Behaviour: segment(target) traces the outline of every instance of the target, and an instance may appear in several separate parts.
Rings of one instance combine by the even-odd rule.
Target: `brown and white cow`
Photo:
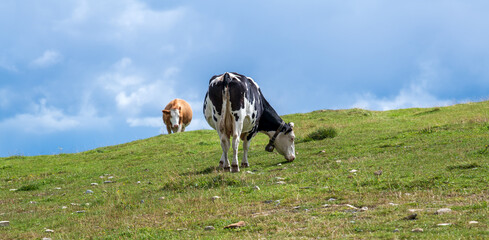
[[[295,160],[295,153],[293,123],[285,123],[276,112],[264,97],[258,85],[249,77],[235,73],[225,73],[223,74],[214,76],[210,79],[208,91],[205,97],[203,109],[206,120],[212,128],[216,129],[220,138],[223,152],[220,162],[220,167],[222,167],[227,171],[238,172],[238,148],[240,137],[243,141],[243,158],[241,166],[245,168],[249,166],[247,155],[251,140],[259,131],[265,134],[271,139],[266,147],[266,151],[272,152],[274,148],[289,161]],[[231,167],[227,155],[230,146],[230,137],[232,141],[233,155]]]
[[[162,115],[163,121],[167,128],[168,134],[179,132],[184,132],[186,127],[189,125],[192,119],[192,110],[189,104],[185,101],[181,99],[175,99],[168,103],[164,110],[162,110],[163,116]]]

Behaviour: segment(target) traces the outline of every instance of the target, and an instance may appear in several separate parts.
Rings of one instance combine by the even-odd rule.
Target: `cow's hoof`
[[[231,171],[232,172],[239,172],[239,167],[237,165],[233,165]]]
[[[222,162],[219,163],[219,168],[222,169],[224,168],[224,163]]]
[[[247,163],[241,163],[241,167],[245,168],[249,167],[249,164]]]
[[[223,167],[224,172],[230,172],[230,167],[229,166],[227,167]]]

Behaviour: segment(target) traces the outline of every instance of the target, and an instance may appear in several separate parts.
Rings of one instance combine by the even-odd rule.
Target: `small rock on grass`
[[[92,186],[97,186],[99,184],[97,183],[91,183]]]
[[[441,223],[437,224],[437,226],[449,226],[453,224],[450,223]]]
[[[279,181],[275,183],[281,185],[281,184],[285,184],[287,183],[283,181]]]
[[[54,233],[54,230],[50,229],[46,229],[45,232],[48,233]]]
[[[254,186],[255,191],[256,190],[260,190],[260,187],[258,186]]]
[[[440,214],[438,215],[449,213],[453,211],[449,208],[440,208],[442,209],[438,209],[436,212],[436,214]]]
[[[245,226],[247,224],[243,221],[238,221],[240,222],[234,223],[224,227],[224,229],[233,228],[237,228]]]
[[[210,199],[214,201],[219,199],[222,198],[218,196],[214,196]]]
[[[10,222],[8,221],[0,221],[0,225],[1,227],[5,227],[10,225]]]
[[[414,232],[421,232],[425,231],[421,228],[415,228],[410,231]]]
[[[87,194],[91,194],[95,193],[91,190],[86,190],[85,194],[86,193]]]
[[[42,240],[53,240],[50,238],[42,238]]]
[[[215,230],[215,227],[211,226],[207,226],[203,229],[207,231],[214,230]]]
[[[480,222],[476,221],[469,221],[469,224],[478,224]]]
[[[414,213],[415,212],[419,212],[424,210],[422,209],[408,209],[409,212],[413,212]]]
[[[346,206],[353,209],[358,209],[358,208],[350,204],[345,204],[345,206]]]

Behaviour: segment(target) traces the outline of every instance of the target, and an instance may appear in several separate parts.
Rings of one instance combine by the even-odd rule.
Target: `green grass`
[[[322,140],[326,138],[333,138],[337,136],[337,131],[332,127],[330,127],[326,128],[322,127],[312,132],[305,137],[304,139],[297,141],[299,143],[313,141],[318,140]]]
[[[252,141],[249,157],[250,167],[236,174],[221,172],[217,168],[222,151],[216,132],[205,130],[158,136],[125,144],[100,148],[80,153],[30,157],[14,156],[0,159],[0,221],[10,221],[10,227],[0,227],[0,239],[39,239],[46,236],[55,239],[286,239],[293,238],[359,239],[489,239],[489,187],[489,101],[428,109],[415,108],[381,112],[358,109],[340,110],[322,110],[309,113],[283,116],[285,122],[294,121],[296,138],[303,139],[324,129],[332,128],[337,132],[337,136],[296,143],[296,161],[289,163],[275,152],[271,153],[262,150],[268,141],[266,135],[260,134]],[[247,226],[237,229],[223,229],[226,225],[244,220]],[[418,220],[402,220],[414,209],[418,215]],[[441,215],[434,214],[438,208],[451,208],[453,212]],[[410,232],[415,228],[424,228],[422,233]],[[206,231],[204,226],[214,226],[216,230]],[[451,226],[436,226],[440,223],[451,223]],[[53,229],[55,233],[45,233],[46,228]],[[373,173],[382,169],[381,176]],[[477,220],[479,224],[468,224]],[[363,206],[369,210],[360,211]]]

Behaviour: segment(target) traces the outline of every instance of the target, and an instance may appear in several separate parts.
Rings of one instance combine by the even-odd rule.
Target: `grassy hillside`
[[[430,239],[489,238],[488,184],[489,180],[489,101],[438,108],[421,109],[417,108],[380,112],[357,109],[345,110],[326,110],[284,116],[284,120],[295,122],[297,160],[291,163],[286,163],[281,155],[264,151],[267,140],[265,135],[261,134],[253,140],[249,155],[250,167],[241,169],[240,173],[224,173],[216,169],[221,153],[217,132],[206,130],[159,136],[120,145],[100,148],[82,153],[32,157],[14,156],[0,159],[0,221],[10,221],[10,227],[0,227],[0,239],[23,239],[49,237],[53,239],[151,239],[166,238],[193,239],[197,238],[220,239],[244,238],[249,239],[317,238],[356,239],[400,239],[409,238]],[[333,127],[338,133],[336,137],[313,141],[304,141],[307,135],[319,129]],[[235,229],[223,229],[226,225],[245,220],[246,226]],[[434,214],[440,208],[451,208],[450,213]],[[418,214],[415,220],[402,219],[414,213]],[[424,232],[411,232],[416,228],[422,228]],[[213,226],[215,230],[205,230],[205,226]],[[451,223],[447,226],[439,226],[440,223]]]

